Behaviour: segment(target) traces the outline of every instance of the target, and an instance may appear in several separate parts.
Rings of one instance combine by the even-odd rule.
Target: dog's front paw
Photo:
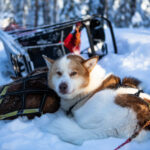
[[[83,141],[81,139],[79,140],[76,138],[68,138],[64,137],[66,138],[62,137],[63,138],[60,137],[61,140],[70,144],[71,144],[79,146],[83,144]]]
[[[69,143],[77,145],[81,145],[84,141],[83,139],[85,139],[83,135],[82,136],[82,132],[83,128],[82,130],[75,121],[71,119],[65,117],[61,117],[59,118],[58,118],[52,123],[48,129],[49,132],[56,135],[62,140]]]

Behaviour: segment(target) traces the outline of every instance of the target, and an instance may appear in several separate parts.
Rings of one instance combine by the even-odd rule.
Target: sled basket
[[[40,71],[36,71],[29,75],[23,78],[21,78],[9,84],[0,87],[0,120],[17,118],[19,116],[26,116],[30,119],[36,117],[34,116],[39,116],[45,113],[53,113],[57,111],[59,107],[59,98],[57,95],[53,90],[48,87],[47,82],[47,68],[41,68],[41,70]]]
[[[15,76],[24,76],[28,74],[34,70],[40,67],[44,67],[46,65],[42,57],[43,54],[49,57],[54,60],[68,53],[77,53],[83,55],[87,55],[87,57],[92,57],[90,56],[99,55],[101,59],[104,56],[108,53],[104,26],[106,24],[110,30],[110,34],[112,38],[112,42],[114,47],[114,53],[117,53],[117,49],[114,35],[112,26],[110,21],[104,17],[95,15],[96,16],[91,16],[84,18],[79,18],[69,21],[52,25],[41,26],[34,28],[22,29],[10,31],[6,33],[0,33],[0,38],[1,38],[4,44],[5,48],[7,54]],[[11,40],[8,41],[4,40],[6,36],[11,36]],[[1,36],[3,34],[3,39]]]

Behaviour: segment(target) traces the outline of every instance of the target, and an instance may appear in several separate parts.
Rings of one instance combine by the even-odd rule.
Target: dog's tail
[[[133,88],[142,89],[141,84],[142,82],[139,80],[135,78],[131,77],[125,77],[124,79],[123,77],[122,84],[123,86],[132,87]]]

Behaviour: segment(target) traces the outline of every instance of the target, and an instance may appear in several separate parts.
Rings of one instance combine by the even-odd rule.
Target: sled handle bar
[[[96,17],[104,19],[107,23],[109,27],[112,38],[113,45],[114,49],[114,53],[117,54],[118,52],[118,51],[117,47],[114,33],[113,28],[111,23],[108,19],[103,16],[99,15],[93,15],[93,17]]]

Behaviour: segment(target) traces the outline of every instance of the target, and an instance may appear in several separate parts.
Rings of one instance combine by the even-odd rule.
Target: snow
[[[0,150],[35,150],[33,149],[40,150],[91,150],[110,150],[114,149],[119,145],[125,141],[125,139],[120,139],[112,138],[97,140],[86,141],[83,145],[79,146],[74,145],[61,141],[57,136],[50,134],[47,130],[48,126],[50,126],[53,119],[57,118],[58,115],[62,114],[58,112],[54,114],[46,114],[39,118],[38,117],[32,120],[28,120],[26,117],[17,119],[10,121],[0,121]],[[150,49],[150,30],[142,29],[116,29],[114,30],[116,38],[119,54],[112,53],[113,50],[112,43],[109,36],[107,39],[109,54],[101,60],[99,62],[100,65],[105,68],[107,72],[112,72],[122,78],[126,76],[132,76],[138,78],[143,81],[144,89],[146,92],[150,93]],[[0,42],[0,85],[4,84],[9,82],[10,80],[8,76],[9,69],[8,68],[8,63],[2,42]],[[121,150],[149,150],[150,145],[150,141],[144,141],[146,142],[138,143],[132,142],[124,146]]]
[[[119,52],[119,55],[116,55],[112,53],[109,53],[100,63],[108,72],[112,72],[117,75],[121,77],[130,76],[136,77],[142,81],[146,92],[150,93],[150,80],[148,80],[150,75],[150,53],[149,49],[150,45],[149,40],[150,42],[150,30],[140,29],[133,29],[135,30],[129,29],[117,29],[113,32],[115,32],[116,40]],[[108,46],[108,50],[112,48]]]
[[[6,54],[4,50],[4,47],[1,41],[0,42],[0,85],[5,84],[11,81],[11,79],[9,77],[10,72],[9,69],[9,64],[7,59]]]
[[[132,24],[135,25],[141,25],[139,24],[143,21],[142,20],[140,13],[136,12],[132,18]]]
[[[147,0],[143,1],[143,2],[141,6],[141,8],[145,11],[150,14],[150,4],[148,0]]]

